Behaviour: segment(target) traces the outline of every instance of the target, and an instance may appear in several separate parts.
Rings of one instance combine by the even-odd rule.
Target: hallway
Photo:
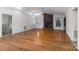
[[[36,29],[32,30],[24,32],[19,33],[12,35],[5,36],[0,39],[0,50],[3,51],[1,50],[6,51],[76,51],[76,49],[73,45],[64,31],[56,31],[49,29],[44,29],[38,30],[40,29]]]

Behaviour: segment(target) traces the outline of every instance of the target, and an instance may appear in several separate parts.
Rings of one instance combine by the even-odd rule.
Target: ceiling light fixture
[[[15,7],[18,9],[23,9],[20,7]]]

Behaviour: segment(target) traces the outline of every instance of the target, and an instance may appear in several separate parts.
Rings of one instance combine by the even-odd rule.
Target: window
[[[56,20],[56,27],[61,27],[61,21],[60,20]]]

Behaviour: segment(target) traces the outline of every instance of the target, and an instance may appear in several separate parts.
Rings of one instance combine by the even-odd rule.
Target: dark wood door
[[[66,33],[66,17],[64,17],[64,30]]]
[[[44,28],[49,28],[53,29],[53,15],[51,14],[44,14]]]

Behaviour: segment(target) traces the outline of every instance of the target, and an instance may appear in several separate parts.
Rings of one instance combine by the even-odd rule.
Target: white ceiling
[[[28,13],[26,12],[31,13],[41,13],[42,11],[42,13],[55,14],[65,15],[65,14],[69,8],[72,8],[70,7],[5,7],[3,8],[8,8],[13,10],[16,9],[20,11],[24,11],[25,14],[25,12]]]
[[[34,12],[38,10],[42,11],[43,13],[49,13],[49,14],[63,14],[64,15],[70,7],[20,7],[20,8],[17,8],[17,9],[24,10],[24,11],[29,11],[30,12],[31,11],[31,12]],[[14,7],[9,7],[10,9]],[[8,8],[8,7],[7,7]],[[16,9],[16,8],[15,9]]]
[[[47,7],[43,8],[43,10],[44,13],[55,14],[65,14],[69,8],[70,7]]]
[[[65,14],[70,7],[24,7],[23,9],[28,11],[37,10],[42,10],[43,12],[43,13],[56,14]]]
[[[39,10],[43,12],[43,13],[56,14],[63,14],[64,15],[70,7],[22,7],[23,10],[28,11],[34,11]]]

